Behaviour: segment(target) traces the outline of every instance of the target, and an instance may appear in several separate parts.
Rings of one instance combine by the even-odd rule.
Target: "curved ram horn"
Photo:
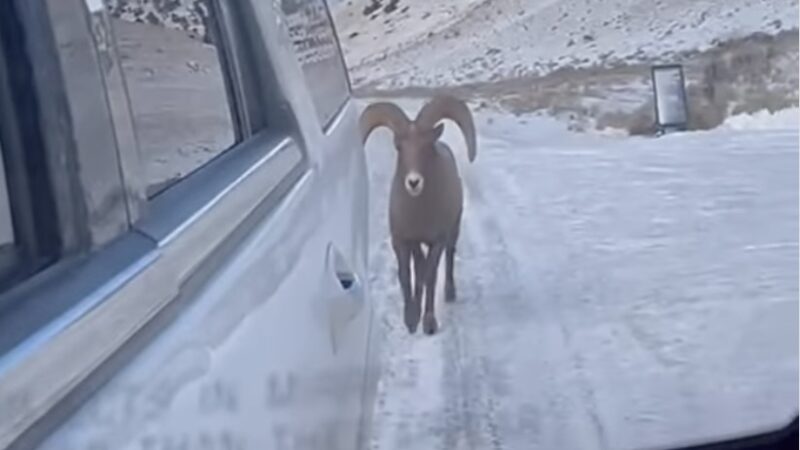
[[[472,114],[464,101],[449,95],[436,95],[426,104],[422,108],[419,112],[415,120],[417,124],[423,127],[433,128],[441,119],[451,119],[459,126],[464,136],[466,143],[470,162],[474,161],[476,154],[476,131]]]
[[[362,137],[362,143],[366,143],[367,139],[373,130],[378,127],[385,126],[389,128],[396,134],[402,134],[407,130],[411,122],[401,108],[393,103],[387,102],[378,102],[372,104],[365,108],[360,117],[359,124]]]

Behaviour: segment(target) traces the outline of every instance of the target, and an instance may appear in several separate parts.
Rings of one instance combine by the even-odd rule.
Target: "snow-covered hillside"
[[[410,85],[437,86],[499,79],[534,74],[542,75],[564,67],[622,64],[669,57],[678,52],[706,49],[718,42],[759,32],[771,33],[798,28],[798,0],[593,0],[571,1],[538,0],[346,0],[334,4],[334,15],[355,85],[373,81],[385,89]]]
[[[164,1],[142,0],[91,0],[96,4],[102,1],[108,9],[111,16],[129,22],[134,22],[153,25],[159,25],[169,29],[184,31],[191,36],[208,41],[205,22],[209,15],[205,2],[196,0],[176,0]]]

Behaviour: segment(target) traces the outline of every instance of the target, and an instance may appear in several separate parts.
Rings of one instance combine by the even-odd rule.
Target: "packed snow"
[[[457,303],[437,302],[440,331],[436,336],[409,335],[404,326],[394,257],[388,239],[387,196],[394,155],[388,131],[376,131],[366,146],[371,174],[372,298],[378,305],[385,334],[383,372],[374,424],[373,449],[617,449],[666,448],[783,426],[798,409],[798,122],[768,125],[769,119],[758,115],[761,126],[744,130],[727,128],[653,138],[627,138],[570,132],[556,119],[483,111],[476,114],[479,137],[477,160],[469,166],[457,126],[447,125],[444,137],[460,156],[467,198],[456,265]],[[410,115],[420,106],[413,101],[399,101]]]
[[[516,77],[533,74],[542,75],[558,69],[633,63],[639,61],[664,59],[679,52],[706,49],[718,42],[759,32],[770,34],[798,28],[798,0],[729,0],[724,2],[709,0],[591,0],[569,2],[548,0],[438,0],[434,2],[422,0],[350,0],[339,2],[335,8],[335,19],[355,85],[373,83],[380,88],[395,88],[413,85],[431,87]]]

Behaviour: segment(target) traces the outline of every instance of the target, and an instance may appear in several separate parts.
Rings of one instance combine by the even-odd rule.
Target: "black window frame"
[[[1,2],[0,7],[0,151],[3,157],[14,240],[13,246],[0,252],[0,294],[50,265],[58,258],[61,248],[60,230],[44,144],[41,137],[38,103],[33,85],[31,63],[25,52],[25,37],[13,2]],[[16,61],[12,71],[9,65],[8,60]],[[4,303],[0,300],[0,314],[4,309]]]

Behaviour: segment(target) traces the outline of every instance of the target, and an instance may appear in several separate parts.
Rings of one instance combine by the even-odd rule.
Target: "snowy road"
[[[386,338],[384,368],[374,426],[373,449],[623,449],[665,447],[781,425],[797,410],[798,343],[798,130],[712,131],[654,139],[574,135],[552,120],[485,114],[476,116],[480,136],[477,160],[464,174],[468,197],[456,265],[457,303],[436,306],[441,328],[438,336],[408,335],[403,326],[395,260],[387,238],[387,195],[393,160],[388,131],[376,130],[367,147],[372,182],[371,254],[372,290]],[[456,127],[449,123],[444,137],[462,152],[464,146]],[[412,102],[406,111],[416,114],[417,106]]]

